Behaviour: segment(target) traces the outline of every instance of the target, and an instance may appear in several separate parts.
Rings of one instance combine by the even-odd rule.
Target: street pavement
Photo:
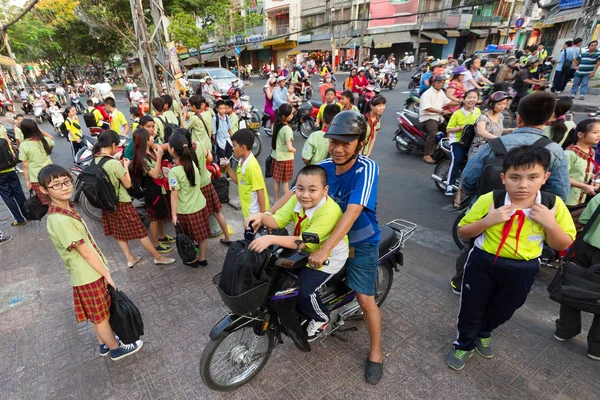
[[[215,237],[208,242],[208,268],[191,269],[179,263],[169,266],[155,266],[138,243],[132,243],[133,254],[145,257],[141,264],[130,270],[115,241],[103,236],[101,224],[85,219],[103,252],[107,256],[115,283],[140,307],[145,323],[144,348],[136,354],[117,363],[99,356],[90,324],[75,324],[69,278],[45,231],[45,221],[28,223],[26,227],[12,228],[5,208],[0,205],[0,228],[14,238],[0,249],[0,399],[376,399],[598,399],[600,364],[586,357],[586,334],[563,344],[552,338],[558,305],[549,300],[545,289],[555,271],[543,268],[526,303],[511,320],[493,333],[495,357],[488,361],[475,354],[462,372],[451,371],[444,362],[455,336],[458,298],[452,294],[448,284],[458,252],[449,233],[456,215],[448,199],[436,189],[430,178],[433,167],[422,162],[419,154],[399,155],[392,141],[397,124],[395,112],[402,109],[409,74],[401,74],[399,88],[382,91],[388,102],[372,157],[380,164],[378,218],[381,223],[400,217],[418,224],[418,229],[405,248],[405,266],[395,275],[392,291],[382,307],[384,362],[384,379],[378,386],[365,384],[362,370],[368,353],[368,337],[363,321],[348,322],[359,329],[314,345],[311,353],[300,353],[285,336],[283,345],[278,346],[263,371],[249,384],[231,393],[215,393],[204,387],[198,372],[199,360],[212,326],[225,314],[211,278],[221,270],[226,250]],[[66,167],[71,165],[67,141],[58,137],[52,160]],[[226,204],[223,209],[236,238],[242,238],[241,213]],[[246,91],[255,107],[263,110],[262,80],[256,78]],[[270,137],[262,136],[261,165],[269,152]],[[305,140],[296,133],[294,146],[300,150]],[[118,107],[124,111],[123,93],[117,93]],[[231,186],[232,203],[237,203],[237,187]],[[585,333],[592,322],[586,315],[583,326]],[[268,191],[272,194],[272,179],[267,179]],[[296,171],[302,162],[296,156]]]

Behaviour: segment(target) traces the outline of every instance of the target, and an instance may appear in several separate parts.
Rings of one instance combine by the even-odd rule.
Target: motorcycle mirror
[[[320,239],[318,235],[318,234],[306,232],[302,233],[302,243],[318,244],[320,243]]]

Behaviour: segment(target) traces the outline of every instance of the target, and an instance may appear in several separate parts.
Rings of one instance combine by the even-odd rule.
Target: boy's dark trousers
[[[297,299],[297,306],[300,311],[305,317],[319,321],[324,322],[329,320],[329,312],[322,302],[316,290],[322,285],[330,279],[332,275],[321,271],[306,267],[303,267],[295,271],[300,282],[299,293]]]
[[[26,220],[23,214],[24,203],[26,199],[22,189],[21,183],[17,174],[15,171],[8,171],[10,172],[0,173],[0,196],[11,213],[16,222],[25,222]]]
[[[559,337],[565,339],[569,339],[575,337],[581,332],[581,311],[572,308],[561,304],[559,318],[556,322],[556,330],[555,334]],[[595,264],[600,264],[600,249],[583,242],[576,242],[575,249],[575,263],[582,267],[589,267]],[[593,321],[587,336],[588,346],[588,353],[596,357],[600,357],[600,315],[594,315]]]
[[[225,148],[223,149],[217,145],[217,151],[216,149],[218,159],[222,158],[226,158],[228,159],[232,156],[233,152],[232,145],[227,142],[225,143]]]
[[[494,263],[495,255],[486,252],[474,246],[465,265],[457,327],[458,337],[454,344],[456,349],[469,351],[475,348],[475,341],[478,337],[485,338],[490,337],[493,330],[511,318],[515,311],[523,305],[539,271],[539,258],[527,261],[498,257]]]

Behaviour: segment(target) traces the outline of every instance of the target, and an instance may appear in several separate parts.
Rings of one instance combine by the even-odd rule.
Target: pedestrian
[[[13,219],[11,226],[21,226],[26,224],[26,220],[23,214],[25,198],[19,178],[14,167],[0,169],[0,196],[2,200],[11,214]],[[5,128],[3,126],[0,130],[0,142],[4,142],[1,146],[9,150],[6,152],[0,152],[0,165],[7,166],[13,164],[18,160],[16,152],[12,145]],[[3,235],[0,231],[0,244],[10,240],[11,235]]]
[[[289,182],[293,178],[294,162],[294,154],[296,151],[292,144],[293,140],[293,131],[289,126],[289,122],[293,117],[293,107],[287,103],[280,106],[275,112],[275,123],[271,143],[271,156],[273,159],[272,171],[274,183],[275,195],[275,202],[279,199],[281,193],[286,193],[289,189]]]
[[[173,98],[169,95],[161,95],[160,98],[164,100],[164,105],[162,115],[166,121],[175,126],[180,126],[180,122],[179,113],[177,115],[174,111],[174,105],[178,103],[173,103]]]
[[[130,113],[132,121],[131,124],[131,132],[135,132],[139,127],[140,123],[140,111],[138,107],[132,107],[134,106],[130,107]]]
[[[239,118],[236,112],[234,112],[234,102],[229,99],[225,101],[226,109],[226,113],[229,119],[231,126],[232,134],[238,131],[239,129]]]
[[[77,109],[73,106],[68,106],[65,111],[67,117],[64,122],[66,127],[68,131],[68,138],[71,144],[73,157],[74,159],[80,149],[86,145],[83,142],[83,134],[77,114]]]
[[[589,80],[593,78],[600,64],[600,51],[597,50],[598,44],[598,40],[593,40],[588,45],[588,50],[582,53],[574,59],[573,65],[576,69],[570,96],[574,99],[577,95],[578,89],[580,92],[579,100],[584,100],[587,93]]]
[[[124,114],[116,108],[115,101],[113,98],[109,97],[104,100],[105,109],[109,114],[109,119],[110,129],[118,134],[118,135],[128,137],[131,130],[126,118]]]
[[[600,121],[595,119],[585,119],[578,124],[575,130],[571,131],[567,139],[564,144],[566,148],[565,153],[568,158],[569,167],[570,191],[566,203],[570,207],[577,206],[585,203],[588,196],[595,196],[597,186],[594,180],[600,169],[594,158],[595,154],[594,148],[600,141]]]
[[[573,40],[573,44],[567,51],[567,56],[571,56],[570,61],[571,59],[570,70],[568,75],[564,76],[563,88],[564,89],[571,79],[573,79],[575,74],[576,69],[574,63],[577,58],[581,53],[581,44],[584,40],[581,38],[576,38]]]
[[[325,134],[329,125],[335,116],[341,111],[339,107],[335,105],[327,105],[324,110],[323,115],[323,125],[322,129],[311,133],[309,137],[306,141],[302,151],[302,158],[305,165],[314,165],[319,163],[328,157],[329,153],[329,140],[324,137]],[[349,97],[347,101],[351,101]]]
[[[84,221],[75,209],[71,207],[70,200],[73,190],[73,182],[70,173],[60,166],[53,164],[45,167],[40,171],[39,178],[42,190],[51,200],[48,210],[47,227],[48,234],[65,265],[71,279],[76,321],[81,322],[90,321],[97,338],[99,351],[101,356],[106,356],[110,354],[110,358],[115,361],[133,354],[141,349],[144,341],[140,340],[130,344],[123,344],[115,334],[110,325],[109,319],[111,298],[106,285],[112,286],[116,291],[116,286],[107,267],[107,260],[97,245]]]
[[[252,153],[255,137],[254,132],[249,129],[239,129],[232,137],[234,157],[239,160],[237,170],[233,171],[229,162],[224,161],[220,163],[221,170],[226,171],[232,181],[238,185],[239,200],[242,213],[244,219],[251,215],[259,212],[263,213],[269,210],[269,199],[262,171],[260,165]]]
[[[476,106],[479,99],[479,91],[474,89],[464,93],[463,100],[463,107],[453,113],[448,123],[446,131],[448,135],[451,149],[452,160],[449,169],[448,182],[445,193],[448,197],[454,195],[454,186],[457,182],[459,170],[467,151],[459,142],[466,125],[473,125],[481,115],[481,111]],[[459,200],[461,196],[457,196]]]
[[[130,171],[131,177],[139,182],[145,191],[144,197],[148,220],[150,221],[149,236],[153,246],[158,253],[168,253],[172,251],[170,244],[175,242],[174,238],[166,234],[164,228],[164,221],[171,220],[170,203],[168,182],[163,172],[163,151],[161,146],[155,143],[155,133],[143,127],[134,132],[135,137],[134,154],[131,164]],[[155,123],[149,116],[144,116],[150,118],[148,125]]]
[[[40,191],[38,180],[38,174],[43,167],[52,163],[50,155],[55,144],[52,136],[39,128],[36,122],[30,119],[24,119],[21,125],[24,139],[19,148],[19,158],[23,164],[23,168],[28,190],[33,190],[43,205],[49,204],[49,199],[46,194]]]
[[[107,130],[100,134],[93,150],[95,164],[99,164],[104,157],[109,159],[102,165],[117,195],[116,211],[102,209],[101,214],[104,236],[113,236],[126,257],[128,267],[132,268],[141,261],[142,257],[133,257],[128,242],[134,240],[139,239],[145,250],[153,256],[154,263],[160,265],[166,265],[174,263],[174,259],[166,258],[156,251],[140,218],[132,204],[132,200],[127,190],[132,184],[129,168],[130,160],[125,158],[120,161],[112,157],[118,152],[119,138],[117,133],[111,130]]]
[[[198,247],[198,256],[189,266],[195,267],[208,265],[206,258],[207,240],[210,234],[209,216],[205,198],[199,189],[200,179],[199,171],[194,161],[195,155],[191,145],[183,134],[174,134],[169,139],[169,152],[174,161],[174,165],[169,172],[168,177],[171,193],[171,205],[172,221],[174,225],[179,224],[184,233],[192,239]]]
[[[352,91],[350,90],[344,90],[341,94],[339,100],[339,104],[341,105],[341,109],[342,111],[347,110],[352,110],[358,112],[360,112],[359,111],[358,107],[353,104],[354,97]]]
[[[229,159],[233,153],[232,149],[231,136],[233,133],[231,122],[226,112],[227,110],[227,106],[223,100],[219,100],[216,102],[217,114],[212,119],[212,141],[217,143],[217,149],[216,151],[218,159],[223,158]]]
[[[365,117],[367,121],[367,133],[361,153],[367,157],[370,158],[374,147],[377,136],[377,134],[381,128],[381,118],[386,106],[386,98],[383,96],[378,94],[372,98],[366,107]]]
[[[165,125],[167,122],[164,113],[165,104],[164,100],[160,97],[154,97],[151,102],[154,112],[154,118],[153,116],[154,125],[155,141],[157,144],[161,144],[165,143]],[[180,126],[177,122],[176,126]],[[141,125],[141,119],[140,121],[140,127]]]
[[[333,83],[332,82],[332,76],[328,71],[323,77],[323,82],[320,86],[319,89],[322,101],[322,102],[326,102],[326,91],[331,88],[335,88]]]
[[[570,71],[572,60],[567,58],[567,51],[573,44],[573,40],[567,40],[563,45],[563,47],[559,55],[554,73],[551,91],[560,94],[564,90],[565,84],[565,79]],[[564,66],[564,72],[562,71]]]
[[[495,83],[509,82],[513,81],[519,68],[514,66],[517,64],[517,58],[514,56],[509,56],[506,60],[497,77]]]
[[[323,114],[324,110],[327,105],[337,105],[341,110],[342,105],[337,101],[336,92],[335,88],[328,88],[325,92],[325,101],[319,108],[316,118],[315,125],[320,127],[323,118]]]
[[[183,114],[181,120],[181,127],[189,130],[194,141],[200,143],[204,148],[212,149],[212,144],[211,140],[212,136],[212,115],[208,123],[206,119],[204,114],[204,106],[206,103],[205,99],[201,96],[194,95],[189,100],[189,108],[192,113],[188,113],[188,107],[183,107]],[[210,116],[206,113],[206,117]]]
[[[437,74],[431,78],[433,82],[431,87],[424,92],[420,99],[419,118],[427,136],[425,146],[425,153],[423,159],[427,164],[434,164],[435,162],[432,157],[435,146],[435,139],[441,123],[444,121],[444,116],[452,113],[443,107],[447,105],[454,105],[455,103],[447,97],[442,89],[446,79],[445,75],[441,74]]]
[[[589,203],[582,213],[579,218],[579,224],[585,224],[592,223],[594,224],[582,240],[574,243],[575,264],[584,268],[588,268],[594,265],[600,264],[600,232],[598,229],[598,221],[589,221],[600,203],[600,196],[596,196],[591,199]],[[555,320],[556,328],[554,338],[560,342],[564,342],[573,338],[579,334],[582,328],[581,319],[581,311],[571,307],[561,304],[560,306],[559,319]],[[600,315],[596,314],[593,318],[587,337],[588,352],[587,353],[588,357],[596,361],[600,361]]]
[[[574,223],[564,202],[557,196],[539,191],[549,177],[550,153],[547,149],[533,145],[526,145],[511,149],[503,160],[503,171],[500,176],[506,190],[486,193],[479,198],[459,223],[459,233],[461,237],[475,239],[474,245],[465,264],[457,326],[457,337],[454,343],[454,350],[448,354],[447,363],[451,369],[461,370],[475,350],[484,358],[493,358],[493,352],[490,340],[492,331],[509,320],[517,309],[523,305],[539,271],[540,265],[539,259],[544,241],[555,250],[560,251],[570,246],[576,234]]]
[[[554,113],[544,126],[543,129],[544,134],[557,143],[562,146],[567,138],[570,131],[576,128],[576,124],[572,121],[566,120],[566,115],[572,107],[573,101],[570,97],[567,96],[557,97],[556,105],[554,109]]]
[[[364,67],[359,67],[357,74],[353,79],[352,91],[354,100],[354,105],[359,106],[360,98],[363,94],[365,89],[369,84],[368,80],[366,76],[366,71]]]

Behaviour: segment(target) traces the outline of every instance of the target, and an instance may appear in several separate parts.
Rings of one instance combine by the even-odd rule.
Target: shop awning
[[[387,48],[392,47],[393,44],[398,43],[411,43],[411,36],[409,31],[398,31],[398,32],[378,34],[371,35],[375,44],[374,48]]]
[[[195,57],[190,57],[181,62],[181,65],[185,66],[189,66],[196,65],[200,63],[198,59]]]
[[[0,65],[8,67],[14,67],[16,64],[14,60],[12,58],[5,56],[0,55]]]
[[[331,51],[332,46],[331,44],[331,40],[318,40],[308,43],[303,43],[299,44],[296,48],[302,51],[327,51],[327,50]]]
[[[443,36],[437,32],[423,31],[421,36],[425,36],[431,39],[431,43],[436,44],[448,44],[448,40]]]
[[[268,47],[276,45],[285,43],[286,42],[286,38],[284,37],[275,39],[269,40],[267,40],[263,41],[263,45],[264,47]]]
[[[456,30],[445,30],[446,36],[447,37],[460,37],[461,35],[460,31]]]
[[[548,27],[546,26],[549,25],[575,20],[581,15],[581,11],[577,9],[569,9],[567,10],[561,10],[558,12],[545,18],[542,22],[544,27]]]
[[[470,32],[475,34],[481,38],[486,37],[489,35],[489,30],[487,29],[484,30],[480,29],[470,29]]]
[[[226,52],[216,52],[207,56],[204,60],[206,62],[210,62],[217,61],[226,54],[224,53]]]
[[[498,34],[498,30],[499,32],[498,28],[490,28],[490,34]]]

